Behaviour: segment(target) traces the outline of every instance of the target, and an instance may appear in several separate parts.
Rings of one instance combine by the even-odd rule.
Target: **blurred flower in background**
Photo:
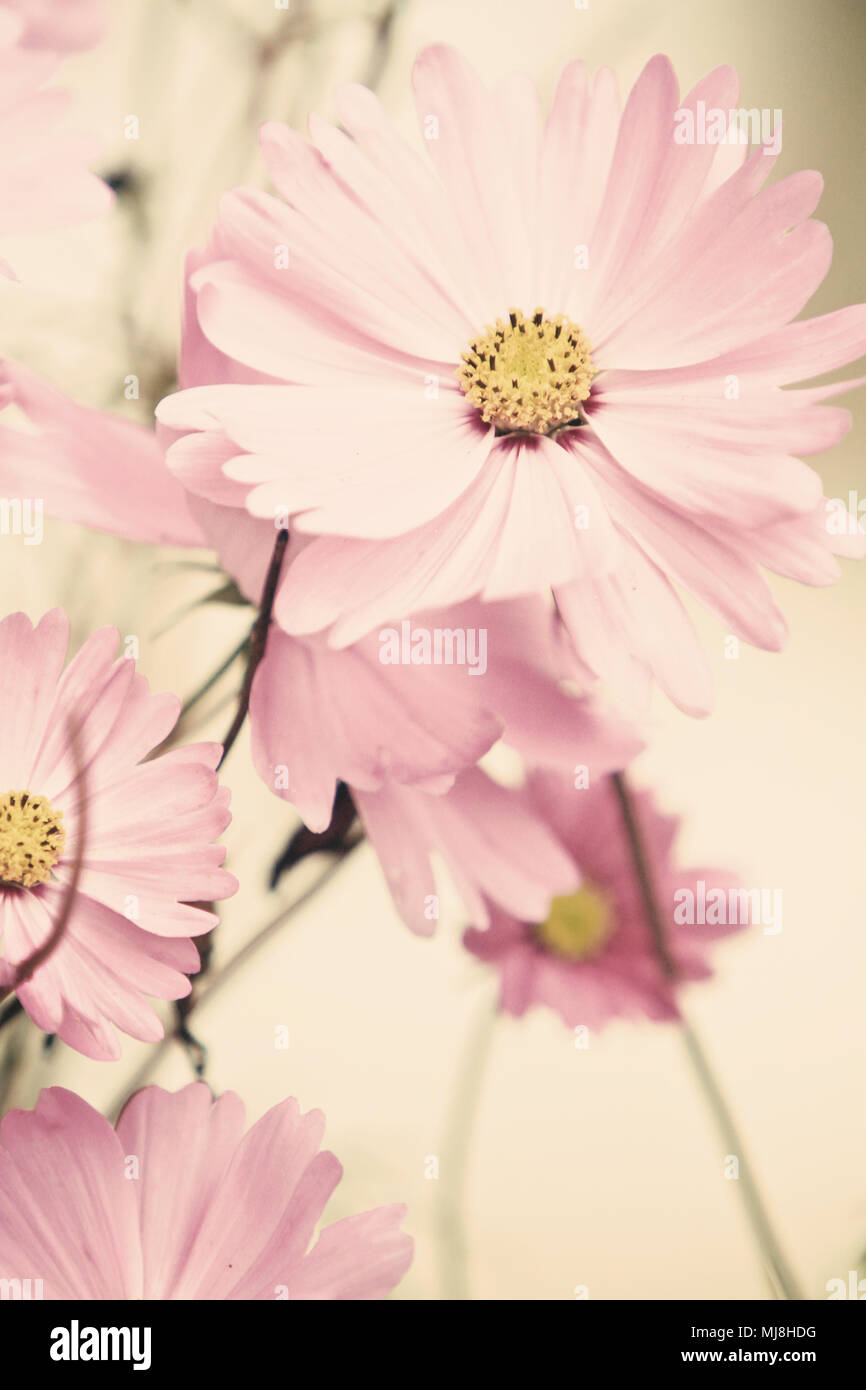
[[[532,1004],[552,1007],[569,1027],[595,1031],[615,1016],[673,1021],[679,1017],[674,985],[659,960],[631,862],[616,796],[610,781],[601,782],[580,796],[569,795],[568,780],[551,772],[532,775],[528,793],[542,821],[550,825],[572,855],[582,881],[574,893],[555,897],[540,922],[521,921],[495,910],[488,930],[469,929],[464,936],[465,947],[500,973],[500,1009],[521,1017]],[[708,978],[711,973],[706,957],[709,946],[737,929],[737,925],[677,924],[674,913],[677,891],[702,879],[717,889],[735,886],[731,874],[714,868],[678,869],[672,856],[677,820],[659,813],[649,792],[634,796],[634,812],[640,822],[666,930],[667,945],[680,982]]]

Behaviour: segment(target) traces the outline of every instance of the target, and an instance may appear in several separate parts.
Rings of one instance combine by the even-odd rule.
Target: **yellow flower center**
[[[613,926],[612,913],[607,899],[596,889],[585,887],[571,895],[554,898],[547,919],[535,929],[538,941],[551,952],[571,962],[583,961],[599,954],[610,937]]]
[[[62,812],[55,811],[45,797],[31,795],[28,791],[9,791],[0,797],[0,886],[33,887],[49,879],[53,868],[63,851],[65,840]]]
[[[579,418],[581,402],[588,398],[594,372],[589,343],[579,327],[564,315],[549,318],[541,308],[528,320],[519,309],[510,310],[507,322],[499,320],[471,343],[456,374],[467,399],[478,408],[484,421],[495,426],[501,432],[528,432],[546,435]]]

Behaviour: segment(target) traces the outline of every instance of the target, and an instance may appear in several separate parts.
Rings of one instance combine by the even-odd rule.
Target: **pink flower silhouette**
[[[274,1107],[244,1135],[244,1105],[231,1091],[214,1100],[206,1084],[195,1083],[174,1094],[150,1085],[129,1100],[115,1128],[81,1098],[62,1088],[43,1090],[34,1111],[12,1110],[0,1122],[0,1279],[28,1278],[39,1269],[45,1299],[366,1300],[384,1298],[403,1277],[412,1259],[412,1240],[398,1229],[406,1209],[395,1204],[341,1220],[327,1226],[309,1248],[326,1203],[343,1174],[335,1155],[320,1149],[325,1119],[319,1111],[302,1114],[292,1098]]]
[[[154,1042],[163,1036],[163,1026],[144,995],[173,1000],[187,995],[200,958],[191,938],[212,929],[217,917],[195,904],[226,898],[237,890],[236,879],[221,868],[225,849],[210,843],[229,824],[229,791],[219,786],[215,770],[221,747],[211,743],[181,747],[145,762],[146,756],[169,735],[181,704],[172,694],[153,695],[131,659],[115,657],[119,634],[111,627],[94,632],[63,672],[69,629],[67,615],[55,609],[34,628],[22,612],[0,621],[0,877],[0,989],[14,987],[21,967],[48,939],[59,916],[76,859],[82,856],[82,873],[71,916],[60,943],[16,994],[36,1024],[92,1058],[111,1059],[121,1054],[115,1026],[133,1037]]]

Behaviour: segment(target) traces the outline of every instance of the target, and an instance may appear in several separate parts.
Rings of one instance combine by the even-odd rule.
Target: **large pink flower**
[[[383,1207],[330,1224],[309,1248],[326,1203],[343,1174],[335,1155],[319,1151],[324,1127],[322,1112],[301,1113],[294,1099],[275,1106],[244,1135],[244,1106],[230,1091],[215,1101],[202,1082],[173,1094],[151,1085],[127,1103],[115,1130],[105,1118],[71,1092],[56,1087],[42,1092],[34,1112],[12,1110],[0,1121],[0,1279],[42,1279],[45,1299],[256,1300],[367,1300],[384,1298],[405,1274],[412,1257],[412,1240],[399,1230],[404,1207]]]
[[[490,903],[490,927],[482,931],[470,927],[463,938],[469,950],[500,973],[500,1009],[520,1017],[531,1005],[543,1005],[556,1011],[569,1026],[600,1027],[613,1016],[673,1020],[679,1016],[675,990],[657,958],[623,827],[620,808],[609,778],[579,790],[560,774],[545,772],[532,775],[528,789],[539,822],[553,831],[570,854],[581,881],[577,890],[554,898],[542,918],[520,919]],[[709,978],[708,947],[738,928],[729,924],[731,916],[742,917],[738,898],[733,912],[725,911],[722,925],[685,921],[689,902],[700,903],[700,882],[725,895],[738,890],[734,877],[725,869],[676,867],[672,852],[678,821],[659,812],[650,793],[636,793],[634,805],[665,927],[669,952],[682,982]]]
[[[286,632],[329,630],[332,644],[351,644],[382,621],[473,597],[500,599],[553,587],[583,662],[610,682],[629,687],[637,670],[653,674],[682,707],[703,713],[712,701],[708,668],[674,586],[684,586],[717,613],[730,632],[770,650],[782,646],[786,628],[758,566],[817,585],[836,578],[833,545],[860,552],[863,541],[828,537],[818,476],[798,458],[833,445],[848,429],[848,413],[821,403],[844,388],[778,389],[853,360],[866,349],[866,305],[793,323],[828,270],[830,234],[811,217],[822,187],[817,173],[800,173],[763,188],[775,160],[768,148],[679,141],[677,111],[738,106],[736,74],[715,69],[682,100],[668,59],[651,59],[622,109],[609,71],[591,79],[580,62],[565,67],[545,122],[530,82],[516,77],[489,92],[456,51],[434,46],[417,62],[415,88],[427,160],[396,136],[371,92],[351,85],[337,97],[342,130],[311,117],[309,141],[282,125],[266,124],[261,137],[268,171],[281,197],[245,188],[226,196],[207,251],[196,258],[191,287],[214,369],[211,382],[164,401],[159,414],[170,429],[194,434],[171,449],[170,464],[199,498],[255,520],[290,511],[295,531],[313,537],[286,572],[275,611]]]
[[[192,938],[210,930],[217,918],[196,904],[223,899],[237,890],[236,880],[221,867],[225,849],[210,843],[229,824],[229,791],[219,787],[215,769],[221,748],[216,744],[189,745],[145,761],[175,726],[181,703],[172,694],[152,695],[131,658],[115,658],[119,634],[111,627],[94,632],[63,672],[69,629],[65,613],[56,609],[34,627],[21,612],[0,623],[0,990],[14,985],[24,962],[49,939],[79,854],[84,865],[72,913],[59,944],[16,993],[37,1025],[91,1057],[110,1060],[121,1052],[114,1025],[134,1037],[151,1042],[163,1037],[163,1026],[144,995],[173,1000],[186,995],[200,959]]]

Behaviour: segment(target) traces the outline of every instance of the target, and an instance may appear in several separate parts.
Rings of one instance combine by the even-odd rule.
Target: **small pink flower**
[[[173,694],[153,695],[131,659],[115,657],[119,634],[111,627],[94,632],[63,672],[69,632],[67,615],[55,609],[34,628],[22,612],[0,621],[0,951],[0,989],[14,986],[18,968],[48,939],[59,916],[76,857],[81,849],[83,869],[72,913],[60,943],[16,994],[36,1024],[90,1057],[109,1060],[121,1054],[115,1026],[133,1037],[154,1042],[163,1036],[163,1026],[144,995],[171,1000],[186,996],[200,960],[192,938],[210,930],[218,919],[195,904],[226,898],[237,890],[236,879],[221,868],[225,849],[210,843],[229,824],[229,791],[219,786],[215,770],[221,749],[217,744],[189,745],[145,761],[176,724],[180,703]],[[86,824],[82,845],[82,802]]]
[[[312,116],[308,138],[273,122],[261,130],[264,159],[280,197],[245,187],[226,196],[209,245],[191,265],[192,318],[181,392],[159,407],[163,424],[188,436],[169,451],[170,465],[213,515],[229,509],[253,526],[285,509],[295,531],[313,539],[289,565],[274,610],[285,631],[298,635],[328,628],[332,645],[350,645],[384,621],[476,597],[501,600],[553,587],[583,665],[621,691],[651,674],[683,709],[704,714],[713,700],[708,665],[675,588],[689,590],[743,640],[775,651],[785,642],[786,626],[759,567],[818,586],[838,577],[833,550],[862,554],[865,539],[828,536],[819,476],[799,459],[834,445],[849,428],[848,412],[823,404],[845,385],[784,392],[779,388],[838,368],[866,350],[866,304],[797,322],[830,265],[830,233],[811,216],[822,190],[818,173],[797,173],[763,188],[776,160],[769,149],[678,140],[677,111],[739,106],[736,74],[718,67],[682,99],[668,58],[650,60],[621,109],[613,74],[569,63],[544,121],[531,83],[516,76],[490,92],[458,52],[435,46],[421,54],[414,76],[425,158],[396,135],[372,92],[350,85],[337,94],[340,129]]]
[[[0,1122],[0,1279],[42,1278],[45,1299],[100,1300],[368,1300],[384,1298],[403,1277],[411,1261],[413,1241],[399,1230],[406,1208],[389,1205],[329,1224],[310,1245],[325,1206],[343,1173],[336,1156],[320,1149],[325,1120],[320,1111],[301,1113],[295,1099],[274,1106],[244,1136],[245,1106],[231,1091],[214,1100],[206,1084],[195,1083],[174,1094],[152,1085],[131,1097],[115,1128],[76,1094],[61,1088],[43,1090],[34,1111],[12,1110]]]
[[[492,905],[488,930],[468,929],[463,938],[468,950],[500,972],[500,1009],[520,1017],[533,1004],[554,1009],[569,1027],[584,1025],[596,1029],[615,1016],[676,1020],[679,1015],[674,989],[660,966],[654,948],[621,819],[621,811],[609,778],[576,791],[559,775],[547,772],[532,775],[528,789],[539,822],[553,831],[570,855],[581,880],[578,890],[555,898],[538,917],[520,919]],[[635,808],[651,867],[656,895],[666,928],[666,942],[681,981],[705,979],[712,973],[706,959],[709,945],[737,930],[737,926],[678,922],[675,914],[686,916],[687,889],[700,901],[699,880],[726,894],[737,886],[729,871],[706,868],[677,869],[671,850],[679,822],[657,811],[651,793],[635,793]]]

